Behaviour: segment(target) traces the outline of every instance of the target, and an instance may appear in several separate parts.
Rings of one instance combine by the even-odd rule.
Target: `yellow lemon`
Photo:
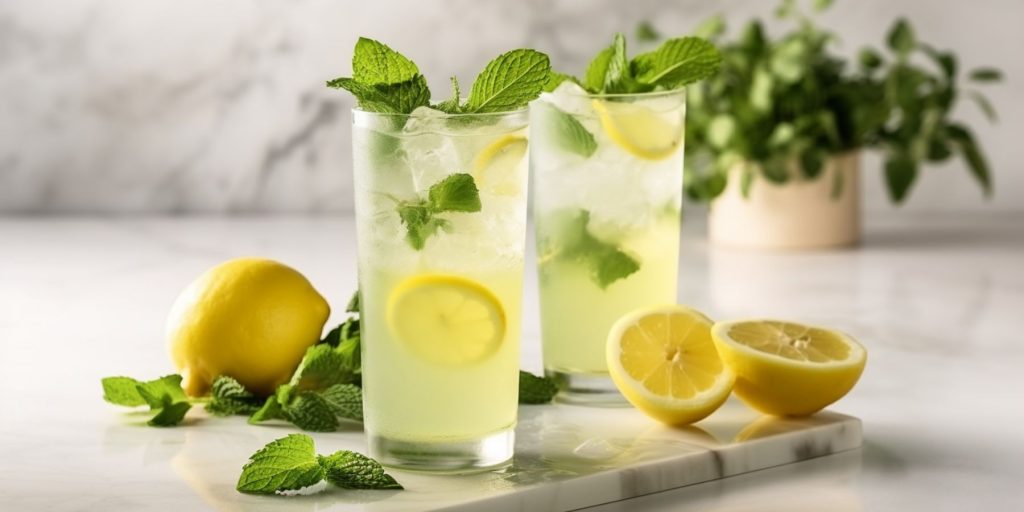
[[[813,414],[841,398],[855,385],[864,369],[867,353],[863,346],[849,336],[829,329],[773,320],[751,320],[716,323],[712,330],[713,337],[723,360],[737,376],[735,394],[753,408],[766,414],[797,416]]]
[[[473,176],[478,186],[489,190],[500,195],[517,195],[520,191],[520,180],[517,174],[518,167],[522,164],[526,155],[528,144],[526,136],[509,134],[500,137],[484,148],[476,157],[473,164]]]
[[[592,103],[605,133],[617,144],[625,150],[637,157],[649,160],[660,160],[666,158],[679,150],[683,142],[683,122],[673,123],[646,107],[629,103],[611,102],[598,99],[594,99]]]
[[[620,318],[610,330],[606,353],[610,375],[620,391],[633,405],[653,418],[671,425],[685,425],[701,420],[719,408],[727,398],[733,386],[734,376],[719,358],[710,334],[712,322],[698,311],[680,305],[668,305],[639,309]]]
[[[440,274],[421,274],[406,279],[392,291],[387,308],[387,320],[393,335],[424,360],[445,365],[467,365],[483,360],[495,353],[503,342],[506,329],[506,320],[503,306],[490,290],[478,282],[459,276]]]
[[[173,305],[167,321],[166,334],[173,362],[183,374],[185,391],[192,396],[201,396],[208,392],[213,379],[222,374],[233,377],[255,394],[268,395],[279,385],[287,381],[309,347],[318,341],[330,311],[328,304],[303,275],[291,268],[275,261],[251,258],[243,258],[228,261],[208,270],[183,290]]]

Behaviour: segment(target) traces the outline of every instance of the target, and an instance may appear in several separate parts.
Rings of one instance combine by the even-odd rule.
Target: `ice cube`
[[[540,99],[553,105],[564,112],[575,115],[581,116],[592,117],[596,115],[592,106],[592,100],[584,89],[572,81],[565,80],[551,92],[541,94]]]
[[[406,165],[409,170],[416,191],[424,195],[432,185],[461,168],[462,160],[454,139],[445,133],[447,124],[447,114],[438,110],[427,107],[419,107],[412,112],[403,130],[402,145]]]

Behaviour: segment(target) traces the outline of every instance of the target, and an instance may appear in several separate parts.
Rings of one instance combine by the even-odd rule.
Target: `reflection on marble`
[[[711,14],[723,13],[736,22],[757,15],[769,18],[776,2],[681,0],[630,0],[483,2],[473,0],[340,2],[328,0],[207,1],[201,0],[10,0],[0,4],[0,212],[307,212],[351,210],[349,95],[324,88],[323,81],[348,72],[352,45],[360,34],[381,39],[414,58],[439,96],[447,95],[449,75],[458,75],[466,89],[487,60],[513,47],[530,46],[549,52],[558,68],[579,73],[616,30],[629,34],[640,20],[651,20],[666,34],[685,34]],[[1024,75],[1024,62],[1012,49],[1024,45],[1017,21],[1022,17],[1022,4],[1014,0],[991,0],[987,9],[976,9],[970,2],[943,2],[940,9],[930,0],[840,2],[826,20],[841,35],[845,52],[867,42],[877,45],[887,21],[899,15],[910,15],[922,36],[939,47],[963,49],[963,68],[984,64],[999,66],[1011,77]],[[977,134],[990,154],[998,192],[990,203],[1000,208],[1021,209],[1013,191],[1024,185],[1024,173],[1016,172],[1024,146],[1015,143],[1024,122],[1019,80],[991,89],[991,98],[1001,113],[1001,126],[985,124],[976,108],[957,113],[978,126]],[[959,161],[940,169],[946,176],[924,176],[906,208],[981,208],[977,188]],[[875,158],[865,162],[868,208],[888,208]]]

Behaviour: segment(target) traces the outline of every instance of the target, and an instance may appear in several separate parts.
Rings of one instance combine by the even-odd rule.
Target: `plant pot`
[[[708,233],[710,241],[715,245],[760,249],[811,249],[854,245],[860,240],[860,210],[859,151],[831,156],[825,163],[820,175],[814,179],[793,179],[783,184],[773,183],[758,175],[750,185],[748,198],[741,193],[742,164],[730,169],[726,188],[711,204],[708,219]],[[801,175],[794,160],[790,165],[791,176]]]

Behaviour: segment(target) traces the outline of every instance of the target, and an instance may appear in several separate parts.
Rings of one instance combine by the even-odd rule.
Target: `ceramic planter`
[[[827,160],[821,174],[815,179],[794,179],[784,184],[776,184],[759,177],[752,182],[748,197],[743,197],[741,190],[741,165],[731,169],[727,187],[711,204],[708,220],[709,240],[716,245],[760,249],[811,249],[855,245],[860,239],[860,207],[859,152],[850,152],[834,156]],[[794,161],[790,166],[792,175],[799,175]]]

